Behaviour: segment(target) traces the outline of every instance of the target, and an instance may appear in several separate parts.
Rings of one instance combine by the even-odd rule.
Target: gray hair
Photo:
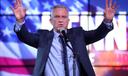
[[[63,8],[68,12],[69,11],[67,7],[63,5],[56,5],[51,8],[51,12],[50,16],[52,16],[54,9],[59,8]]]

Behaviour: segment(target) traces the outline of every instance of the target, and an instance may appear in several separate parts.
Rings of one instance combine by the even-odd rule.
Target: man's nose
[[[63,20],[61,17],[59,20],[60,23],[64,21]]]

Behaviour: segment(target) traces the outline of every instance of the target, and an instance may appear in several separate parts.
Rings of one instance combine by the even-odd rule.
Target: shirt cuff
[[[16,23],[15,28],[14,28],[16,32],[20,31],[20,30],[22,26],[25,22],[24,20],[22,23],[20,23],[16,21]]]
[[[108,29],[112,29],[113,27],[112,26],[112,22],[107,22],[103,21],[104,25],[105,23]]]

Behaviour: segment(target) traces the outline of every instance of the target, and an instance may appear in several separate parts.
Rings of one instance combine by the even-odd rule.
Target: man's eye
[[[54,16],[54,18],[67,18],[67,16]]]
[[[62,16],[63,18],[67,18],[67,16]]]
[[[55,18],[59,18],[59,16],[55,16]]]

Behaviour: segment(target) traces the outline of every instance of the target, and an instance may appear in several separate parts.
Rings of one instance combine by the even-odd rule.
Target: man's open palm
[[[24,19],[26,14],[26,7],[25,9],[22,5],[22,1],[20,0],[16,0],[15,5],[14,3],[14,7],[11,7],[12,10],[15,16],[17,21],[19,22],[23,22]]]

